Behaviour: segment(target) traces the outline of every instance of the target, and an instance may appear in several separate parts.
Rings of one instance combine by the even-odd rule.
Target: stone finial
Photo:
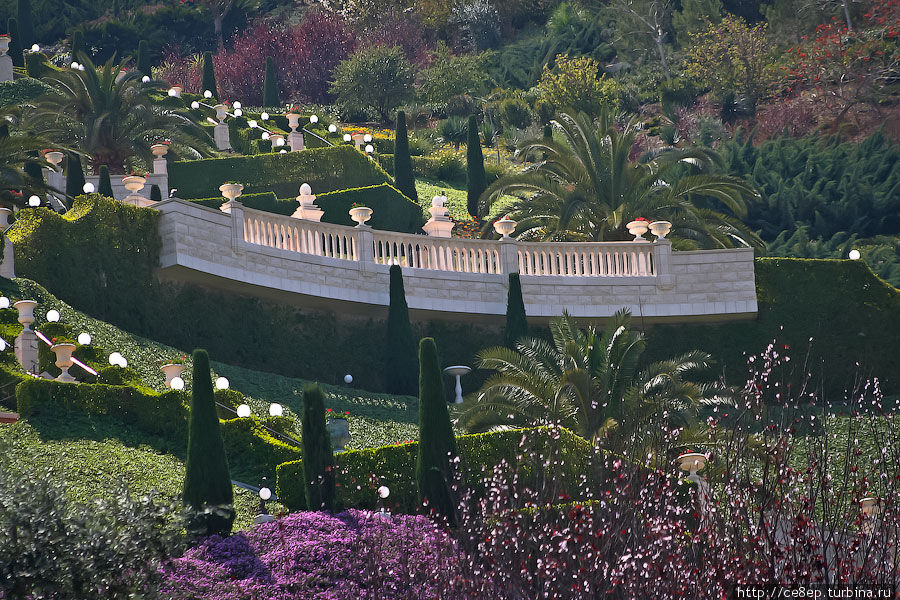
[[[307,183],[303,183],[300,188],[300,195],[296,198],[299,204],[299,206],[292,215],[292,217],[305,220],[320,222],[324,212],[315,204],[316,196],[312,194],[311,186]]]

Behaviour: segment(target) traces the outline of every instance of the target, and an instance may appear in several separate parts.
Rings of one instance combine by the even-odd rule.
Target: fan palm
[[[48,74],[42,80],[53,88],[36,101],[32,127],[50,138],[80,149],[90,158],[94,173],[99,173],[100,165],[107,165],[112,172],[123,173],[127,161],[136,156],[148,165],[152,160],[149,146],[159,139],[169,139],[176,153],[197,158],[210,155],[213,148],[211,137],[184,113],[164,106],[149,95],[151,91],[162,89],[165,85],[157,81],[143,82],[141,74],[136,71],[124,72],[124,62],[116,63],[112,58],[102,66],[95,66],[85,54],[79,53],[79,61],[83,63],[84,70],[68,69]]]
[[[503,347],[485,349],[479,356],[479,367],[497,370],[466,403],[458,421],[470,430],[476,432],[508,427],[559,424],[571,429],[587,439],[598,441],[613,436],[618,437],[633,432],[653,419],[663,416],[669,424],[689,424],[700,402],[706,397],[708,388],[692,378],[710,367],[710,356],[697,350],[669,360],[654,363],[639,371],[640,359],[647,345],[643,333],[629,328],[631,315],[624,309],[617,312],[601,331],[591,326],[582,332],[572,317],[566,313],[550,321],[552,343],[542,339],[528,338],[520,339],[515,350]]]
[[[552,123],[563,135],[551,139],[543,137],[525,142],[518,147],[519,155],[539,160],[523,172],[501,178],[485,190],[480,202],[485,206],[503,195],[513,195],[520,199],[501,209],[518,222],[517,235],[524,239],[575,241],[612,241],[629,239],[625,224],[639,217],[666,219],[673,223],[673,237],[689,240],[690,245],[726,247],[736,244],[764,247],[762,240],[738,219],[746,215],[746,200],[759,197],[758,192],[742,179],[710,172],[722,162],[714,151],[704,148],[666,148],[649,153],[643,160],[631,160],[640,126],[634,119],[618,130],[611,113],[603,111],[595,124],[587,115],[562,113]]]

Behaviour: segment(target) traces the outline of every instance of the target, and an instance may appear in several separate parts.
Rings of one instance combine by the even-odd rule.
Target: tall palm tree
[[[0,109],[0,196],[4,203],[23,206],[25,199],[34,194],[43,195],[51,191],[59,192],[59,190],[52,190],[44,181],[30,177],[23,166],[28,162],[36,162],[44,166],[50,166],[41,158],[37,158],[41,150],[53,146],[50,142],[40,137],[30,135],[25,131],[11,129],[20,123],[20,111],[15,108]]]
[[[564,312],[562,316],[551,320],[550,327],[553,342],[534,338],[519,339],[516,350],[503,347],[490,348],[479,354],[479,367],[497,370],[467,402],[458,422],[474,432],[507,427],[558,424],[569,428],[585,438],[599,442],[631,433],[651,420],[663,417],[668,424],[688,424],[700,402],[708,395],[711,387],[696,382],[693,378],[710,368],[710,356],[697,350],[666,361],[654,363],[641,371],[638,364],[647,344],[643,333],[629,328],[631,315],[624,309],[617,312],[601,331],[591,326],[582,332],[572,317]]]
[[[176,154],[198,158],[212,154],[213,146],[211,137],[183,112],[166,107],[153,99],[149,92],[165,88],[160,81],[143,82],[141,73],[136,70],[125,72],[123,62],[116,63],[113,58],[100,67],[94,65],[86,55],[78,52],[78,59],[84,66],[84,70],[66,69],[49,73],[42,79],[53,89],[35,101],[32,127],[47,137],[80,149],[90,158],[93,171],[97,174],[101,165],[107,165],[112,173],[123,173],[127,163],[135,156],[148,165],[152,160],[149,146],[159,139],[169,139]]]
[[[522,172],[501,178],[486,189],[481,199],[486,214],[490,203],[505,194],[519,197],[512,206],[506,205],[502,210],[518,221],[517,236],[526,239],[573,241],[612,241],[629,239],[625,224],[639,217],[670,220],[673,224],[672,236],[687,241],[688,246],[727,247],[737,244],[764,247],[762,240],[738,219],[746,215],[746,199],[759,197],[758,192],[742,179],[711,172],[723,163],[717,153],[705,148],[666,148],[650,153],[642,160],[631,160],[640,126],[634,119],[618,130],[612,113],[604,110],[595,123],[585,114],[562,113],[552,123],[562,134],[562,139],[544,137],[523,143],[518,150],[520,156],[538,158],[537,162]]]

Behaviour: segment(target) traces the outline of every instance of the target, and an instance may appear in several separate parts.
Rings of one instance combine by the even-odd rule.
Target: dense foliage
[[[410,324],[401,265],[391,265],[390,270],[389,305],[387,323],[387,333],[384,350],[385,362],[385,369],[384,373],[387,391],[397,394],[413,395],[416,391],[419,366],[416,356],[416,344]]]
[[[311,384],[303,389],[303,409],[302,429],[303,451],[303,479],[305,490],[306,506],[314,510],[325,510],[332,513],[335,508],[335,474],[333,466],[333,451],[326,423],[326,414],[323,395],[318,385]]]

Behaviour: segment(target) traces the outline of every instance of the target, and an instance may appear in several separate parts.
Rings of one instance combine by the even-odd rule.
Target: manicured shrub
[[[162,201],[162,196],[160,187],[156,184],[151,184],[149,198],[152,201]]]
[[[205,94],[206,90],[212,92],[212,98],[218,100],[219,96],[216,83],[213,61],[211,52],[208,51],[203,54],[202,63],[202,67],[201,88],[200,93]]]
[[[32,100],[45,93],[50,89],[48,85],[38,80],[27,77],[22,77],[8,82],[0,82],[0,107],[7,107],[20,105]]]
[[[368,224],[376,229],[412,233],[419,232],[424,221],[421,207],[409,199],[396,188],[384,182],[384,184],[336,191],[317,195],[316,203],[324,212],[322,220],[330,223],[346,225],[354,225],[348,212],[353,203],[361,203],[373,209],[373,215]],[[296,209],[296,201],[294,200],[292,209]]]
[[[281,105],[278,87],[278,83],[274,60],[271,56],[267,56],[265,60],[265,71],[263,87],[263,106],[268,107],[275,107]]]
[[[12,58],[14,67],[24,67],[23,47],[20,40],[20,34],[18,28],[18,21],[14,18],[9,18],[7,31],[11,38],[8,51],[8,55]]]
[[[225,449],[217,415],[207,351],[198,349],[193,352],[193,370],[191,404],[189,423],[186,468],[183,495],[185,504],[200,514],[196,524],[199,529],[205,529],[208,534],[228,534],[231,530],[235,514],[233,508],[233,492]],[[225,508],[222,512],[199,513],[215,507]]]
[[[418,202],[418,196],[415,185],[415,180],[410,155],[405,111],[400,110],[397,114],[397,121],[394,148],[394,183],[396,188],[408,198],[414,202]]]
[[[21,46],[23,48],[30,48],[36,41],[31,6],[31,0],[18,0],[18,8],[17,12],[18,26],[18,30]]]
[[[110,177],[109,169],[107,165],[100,165],[99,182],[97,190],[97,193],[110,198],[114,198]]]
[[[406,300],[401,266],[392,264],[390,271],[389,307],[385,351],[385,377],[386,387],[389,393],[412,395],[416,393],[417,360],[415,342],[409,320],[408,308]]]
[[[467,167],[467,209],[470,215],[476,218],[480,216],[479,207],[479,200],[487,185],[484,167],[484,162],[479,135],[476,116],[470,115],[468,122]]]
[[[419,352],[419,425],[420,435],[416,464],[416,479],[419,501],[452,524],[456,524],[457,498],[453,490],[453,461],[457,454],[456,441],[453,433],[446,401],[436,346],[432,338],[425,338],[420,341]]]
[[[73,198],[83,194],[83,187],[85,183],[84,173],[82,167],[80,156],[72,153],[67,153],[66,162],[66,178],[65,191],[66,195]]]
[[[55,69],[48,61],[47,56],[41,52],[30,52],[23,57],[27,76],[35,79],[39,79],[46,74]]]
[[[373,109],[384,122],[389,120],[391,111],[402,104],[412,94],[415,71],[400,47],[375,46],[360,49],[346,60],[339,63],[333,74],[334,81],[329,91],[336,96],[339,103],[350,110]]]
[[[505,337],[505,343],[508,348],[515,349],[515,344],[517,340],[528,335],[528,327],[522,293],[519,273],[509,273],[508,296],[507,303]]]
[[[532,124],[533,119],[533,115],[529,106],[524,100],[517,98],[507,98],[500,103],[500,115],[503,122],[505,124],[518,129],[524,129]]]
[[[333,466],[333,452],[327,427],[323,394],[317,384],[308,384],[303,391],[303,399],[304,405],[302,427],[303,449],[303,474],[306,498],[306,505],[309,509],[333,512],[335,507],[335,474]]]
[[[152,69],[149,45],[146,40],[141,40],[138,45],[136,64],[137,71],[146,76],[152,76]]]

